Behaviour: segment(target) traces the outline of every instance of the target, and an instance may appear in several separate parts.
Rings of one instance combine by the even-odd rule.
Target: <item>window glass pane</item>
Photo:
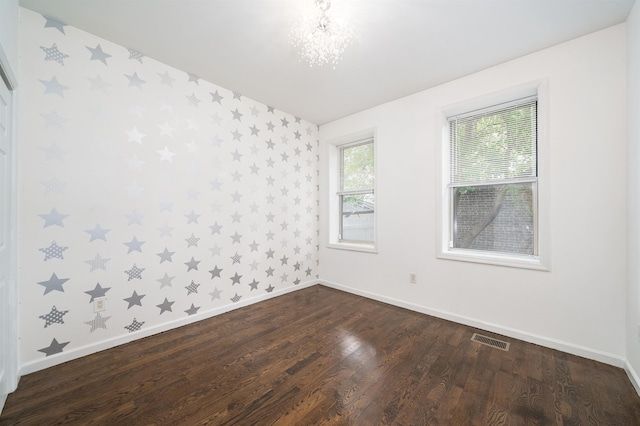
[[[365,144],[343,148],[342,177],[342,191],[349,191],[373,189],[374,179],[374,158],[373,143],[367,143]]]
[[[361,194],[359,195],[345,195],[341,197],[341,212],[342,216],[341,225],[341,239],[351,241],[374,242],[374,216],[375,204],[373,194]]]
[[[526,103],[466,117],[451,119],[450,123],[451,141],[451,183],[477,182],[494,180],[537,176],[537,101],[530,101]]]
[[[453,248],[459,248],[486,251],[530,255],[536,255],[534,231],[534,210],[535,186],[531,183],[472,186],[452,188],[453,216]]]

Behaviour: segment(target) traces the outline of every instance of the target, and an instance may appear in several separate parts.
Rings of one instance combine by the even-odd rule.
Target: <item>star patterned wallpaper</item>
[[[162,326],[195,315],[205,318],[208,312],[252,298],[258,301],[294,286],[316,281],[318,252],[318,146],[316,125],[146,57],[142,54],[22,8],[21,13],[21,62],[19,159],[20,193],[19,224],[21,361],[26,364],[119,338],[146,328]],[[106,297],[106,310],[95,312],[94,301]]]

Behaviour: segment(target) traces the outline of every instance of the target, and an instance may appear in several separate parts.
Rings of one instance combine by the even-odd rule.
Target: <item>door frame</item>
[[[4,373],[0,388],[0,412],[2,411],[7,395],[16,389],[19,378],[18,350],[19,344],[18,323],[19,325],[18,306],[19,300],[18,296],[17,239],[18,218],[17,213],[18,190],[17,169],[17,81],[4,50],[0,44],[0,84],[6,86],[11,94],[11,104],[8,105],[11,116],[9,123],[9,143],[8,174],[7,178],[9,191],[7,195],[7,206],[0,207],[6,209],[7,221],[8,266],[4,300],[0,299],[0,303],[6,306],[0,306],[0,341],[10,343],[1,347]]]

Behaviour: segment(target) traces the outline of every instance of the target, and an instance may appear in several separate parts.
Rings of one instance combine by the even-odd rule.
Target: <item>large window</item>
[[[367,129],[327,141],[327,179],[328,187],[326,203],[327,209],[326,213],[327,247],[377,253],[377,219],[378,195],[376,191],[377,180],[376,173],[376,146],[375,129]]]
[[[338,238],[339,242],[356,243],[366,243],[373,244],[375,236],[374,162],[374,148],[373,139],[367,139],[338,147],[340,166],[339,187],[337,192],[339,212],[339,223]]]
[[[520,258],[536,258],[538,254],[538,124],[537,97],[530,97],[454,116],[448,118],[448,182],[446,187],[448,208],[448,243],[445,251],[452,253],[484,254]]]

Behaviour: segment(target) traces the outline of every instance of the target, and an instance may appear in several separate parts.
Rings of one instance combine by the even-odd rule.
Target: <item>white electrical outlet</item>
[[[410,273],[409,276],[409,283],[412,284],[416,284],[417,282],[417,274],[413,273]]]
[[[100,297],[102,298],[98,298],[94,299],[94,311],[95,313],[105,311],[107,308],[107,301],[106,297]]]

